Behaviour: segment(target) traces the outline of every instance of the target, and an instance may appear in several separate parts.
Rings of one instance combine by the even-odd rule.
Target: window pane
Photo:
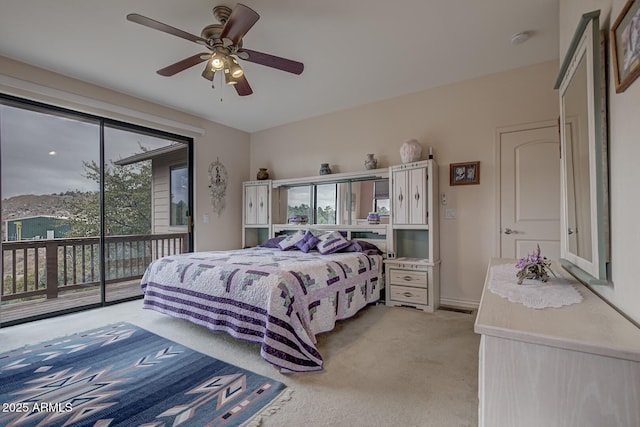
[[[311,213],[310,205],[311,197],[311,186],[303,186],[299,187],[287,188],[287,220],[292,214],[305,215],[310,219]]]
[[[316,186],[316,224],[336,224],[337,190],[337,185],[335,184],[325,184]]]
[[[0,101],[0,135],[2,155],[1,180],[3,242],[2,247],[2,307],[0,314],[2,322],[15,322],[25,318],[97,303],[101,302],[99,261],[100,257],[99,238],[84,227],[86,222],[98,222],[100,212],[89,207],[99,187],[99,168],[100,130],[99,121],[33,105]]]
[[[188,192],[188,174],[187,165],[173,167],[171,168],[170,179],[171,195],[170,193],[170,226],[187,226]]]
[[[104,128],[104,196],[105,256],[106,300],[113,301],[124,297],[123,286],[127,288],[126,296],[141,295],[139,280],[149,263],[154,259],[181,251],[180,236],[155,238],[152,235],[171,233],[170,226],[171,209],[170,202],[172,194],[171,181],[171,165],[185,165],[187,148],[186,144],[140,130],[124,126],[110,125]]]
[[[390,200],[388,199],[376,199],[375,206],[375,211],[381,216],[389,216],[390,214]]]

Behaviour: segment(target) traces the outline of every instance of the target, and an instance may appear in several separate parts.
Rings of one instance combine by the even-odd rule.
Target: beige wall
[[[438,88],[302,121],[252,134],[250,171],[266,166],[274,179],[317,175],[321,162],[329,162],[334,172],[362,170],[366,153],[375,153],[380,168],[400,163],[399,147],[408,138],[417,138],[426,152],[431,145],[440,167],[440,192],[447,195],[447,207],[457,209],[457,220],[444,219],[442,205],[440,215],[442,272],[441,281],[442,303],[474,306],[479,301],[489,259],[497,254],[495,147],[497,128],[540,121],[556,120],[558,116],[557,92],[552,90],[559,66],[557,60],[524,68]],[[481,183],[477,186],[449,187],[449,162],[481,161]]]
[[[635,81],[625,92],[617,94],[614,87],[612,63],[609,63],[609,71],[608,99],[609,105],[609,135],[611,246],[612,283],[608,286],[596,287],[599,293],[635,321],[640,323],[640,283],[637,266],[640,258],[640,198],[638,198],[638,184],[633,178],[638,168],[637,164],[640,157],[640,145],[638,138],[640,131],[640,80]],[[608,32],[620,13],[627,0],[560,0],[560,56],[564,56],[581,15],[594,10],[601,10],[600,21],[602,29]],[[608,58],[610,58],[610,45],[607,45]]]
[[[194,138],[195,216],[195,250],[219,250],[241,247],[241,208],[242,182],[248,178],[249,137],[247,133],[180,112],[120,93],[86,83],[2,57],[0,57],[0,67],[1,72],[0,92],[22,97],[76,110],[176,133]],[[229,177],[226,208],[220,216],[213,213],[208,186],[208,167],[217,157],[227,167]],[[205,224],[203,218],[206,213],[210,221]]]

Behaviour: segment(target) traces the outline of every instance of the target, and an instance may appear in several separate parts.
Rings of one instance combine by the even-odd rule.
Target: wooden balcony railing
[[[47,299],[55,298],[62,292],[96,286],[100,284],[101,259],[99,238],[77,238],[2,242],[2,276],[1,299],[5,301],[46,296]],[[164,256],[187,252],[187,233],[174,233],[168,234],[113,236],[105,238],[105,256],[104,260],[105,284],[141,278],[150,262]]]

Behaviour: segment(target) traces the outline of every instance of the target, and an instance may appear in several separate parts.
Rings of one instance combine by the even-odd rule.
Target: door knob
[[[504,234],[510,235],[511,234],[515,232],[512,229],[508,228],[507,228],[504,230]]]

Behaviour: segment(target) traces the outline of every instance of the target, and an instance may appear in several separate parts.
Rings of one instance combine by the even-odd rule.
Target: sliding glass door
[[[138,282],[150,261],[163,256],[187,251],[188,240],[187,236],[189,213],[188,146],[185,142],[149,134],[144,130],[108,123],[104,129],[104,212],[106,300],[111,301],[143,295]]]
[[[96,119],[68,114],[62,111],[44,109],[37,105],[6,102],[0,105],[0,147],[1,163],[3,284],[0,311],[0,320],[4,323],[101,302],[99,265],[93,261],[100,258],[99,236],[84,226],[88,223],[99,223],[99,210],[84,209],[91,194],[99,193],[99,181],[90,177],[88,165],[100,163],[100,122]]]
[[[187,138],[0,95],[0,159],[2,230],[2,287],[0,295],[0,324],[5,325],[141,296],[139,281],[149,262],[162,256],[190,250],[191,165],[189,151],[192,142]]]

